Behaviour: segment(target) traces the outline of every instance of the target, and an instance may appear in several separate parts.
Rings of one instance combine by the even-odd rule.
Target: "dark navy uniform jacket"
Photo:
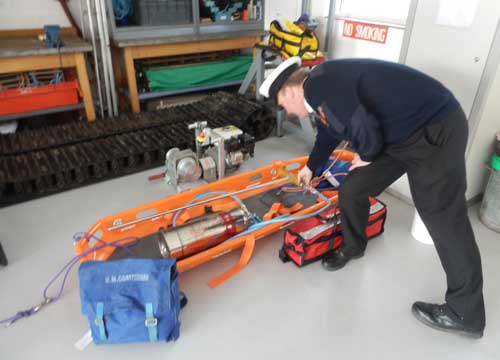
[[[304,83],[304,95],[307,102],[316,113],[316,121],[318,132],[315,144],[308,161],[307,165],[313,171],[327,161],[330,154],[342,140],[350,141],[352,146],[358,153],[362,160],[371,162],[381,153],[386,145],[403,142],[414,132],[444,115],[457,109],[460,105],[451,92],[435,79],[405,65],[372,59],[340,59],[328,61],[314,68]],[[319,121],[321,116],[324,121]]]

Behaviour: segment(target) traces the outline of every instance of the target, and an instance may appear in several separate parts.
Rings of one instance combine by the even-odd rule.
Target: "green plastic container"
[[[491,167],[495,170],[500,171],[500,156],[499,156],[495,154],[492,156]]]
[[[497,232],[500,232],[500,156],[494,154],[492,158],[490,175],[488,181],[483,197],[483,201],[479,210],[479,217],[482,223],[491,229]]]

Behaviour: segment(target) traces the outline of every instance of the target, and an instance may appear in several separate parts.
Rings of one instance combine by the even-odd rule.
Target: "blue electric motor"
[[[58,48],[63,46],[63,43],[61,37],[61,30],[59,25],[45,25],[44,28],[44,33],[45,43],[47,48]]]

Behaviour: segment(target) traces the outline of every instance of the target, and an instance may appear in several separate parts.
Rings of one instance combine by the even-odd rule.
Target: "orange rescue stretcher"
[[[83,235],[75,243],[76,254],[82,256],[81,261],[97,260],[102,261],[112,259],[115,254],[123,250],[116,246],[99,246],[99,245],[119,242],[123,246],[139,241],[159,241],[161,257],[172,257],[177,259],[178,272],[186,271],[237,249],[243,248],[239,261],[231,268],[208,283],[209,287],[215,287],[234,275],[247,265],[252,255],[256,241],[291,226],[296,220],[278,220],[265,226],[266,221],[287,214],[293,217],[306,216],[320,210],[328,203],[334,205],[337,201],[337,191],[323,191],[319,197],[312,194],[308,204],[298,202],[290,206],[278,201],[274,202],[272,197],[283,189],[293,187],[297,172],[306,164],[308,157],[304,157],[283,161],[274,161],[273,164],[233,176],[121,212],[100,219]],[[264,225],[252,231],[248,231],[247,214],[241,211],[241,203],[249,205],[247,211],[254,212],[251,205],[258,203],[263,210],[260,217]],[[348,162],[352,161],[354,153],[346,150],[338,150],[333,153],[334,158]],[[190,237],[199,236],[204,239],[186,246],[174,246],[185,241],[188,224]],[[204,199],[196,200],[207,193],[214,194]],[[223,192],[235,194],[232,196],[218,195]],[[162,248],[161,244],[168,245]]]

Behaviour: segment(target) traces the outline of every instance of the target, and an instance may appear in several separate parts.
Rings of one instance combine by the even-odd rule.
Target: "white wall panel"
[[[466,114],[469,115],[472,107],[481,77],[490,49],[500,16],[500,1],[480,0],[478,9],[473,23],[470,27],[464,28],[436,25],[435,21],[438,13],[438,2],[434,0],[420,0],[418,5],[406,62],[409,65],[423,71],[439,80],[454,93],[462,105]]]
[[[440,81],[452,91],[458,99],[468,117],[471,112],[490,51],[493,39],[500,17],[500,1],[480,0],[473,24],[466,28],[457,28],[435,24],[436,17],[438,12],[438,2],[431,0],[419,0],[407,56],[405,63],[432,76]],[[487,157],[488,145],[492,143],[491,133],[495,130],[492,124],[493,118],[500,115],[494,109],[495,100],[489,100],[489,119],[484,122],[481,118],[476,134],[469,139],[471,149],[467,159],[467,173],[469,186],[467,193],[467,200],[479,194],[484,184],[485,177],[483,164]],[[390,188],[406,198],[411,198],[407,177],[405,176]],[[491,91],[498,103],[500,93],[493,85]],[[497,89],[500,84],[500,80],[496,82]]]
[[[368,19],[381,21],[398,23],[402,25],[405,25],[409,6],[411,0],[379,0],[375,1],[371,0],[339,0],[339,7],[338,15],[353,17],[364,19]]]
[[[365,57],[397,62],[398,61],[404,33],[404,29],[394,28],[389,28],[387,35],[387,39],[385,44],[377,43],[365,40],[355,39],[343,36],[343,32],[344,20],[337,20],[334,41],[334,45],[330,57],[335,58]]]
[[[467,199],[471,199],[484,191],[490,172],[486,170],[485,163],[490,163],[494,149],[495,135],[496,131],[500,131],[500,66],[494,76],[489,92],[486,98],[484,108],[480,117],[479,123],[475,132],[470,132],[470,148],[466,161],[468,180]]]
[[[279,19],[286,18],[294,22],[301,14],[302,0],[267,0],[264,5],[265,9],[265,15],[264,19],[265,23],[265,29],[268,30],[270,22],[274,20]]]
[[[26,29],[41,28],[45,25],[52,24],[64,27],[69,27],[70,25],[60,4],[54,0],[0,0],[0,30]]]

